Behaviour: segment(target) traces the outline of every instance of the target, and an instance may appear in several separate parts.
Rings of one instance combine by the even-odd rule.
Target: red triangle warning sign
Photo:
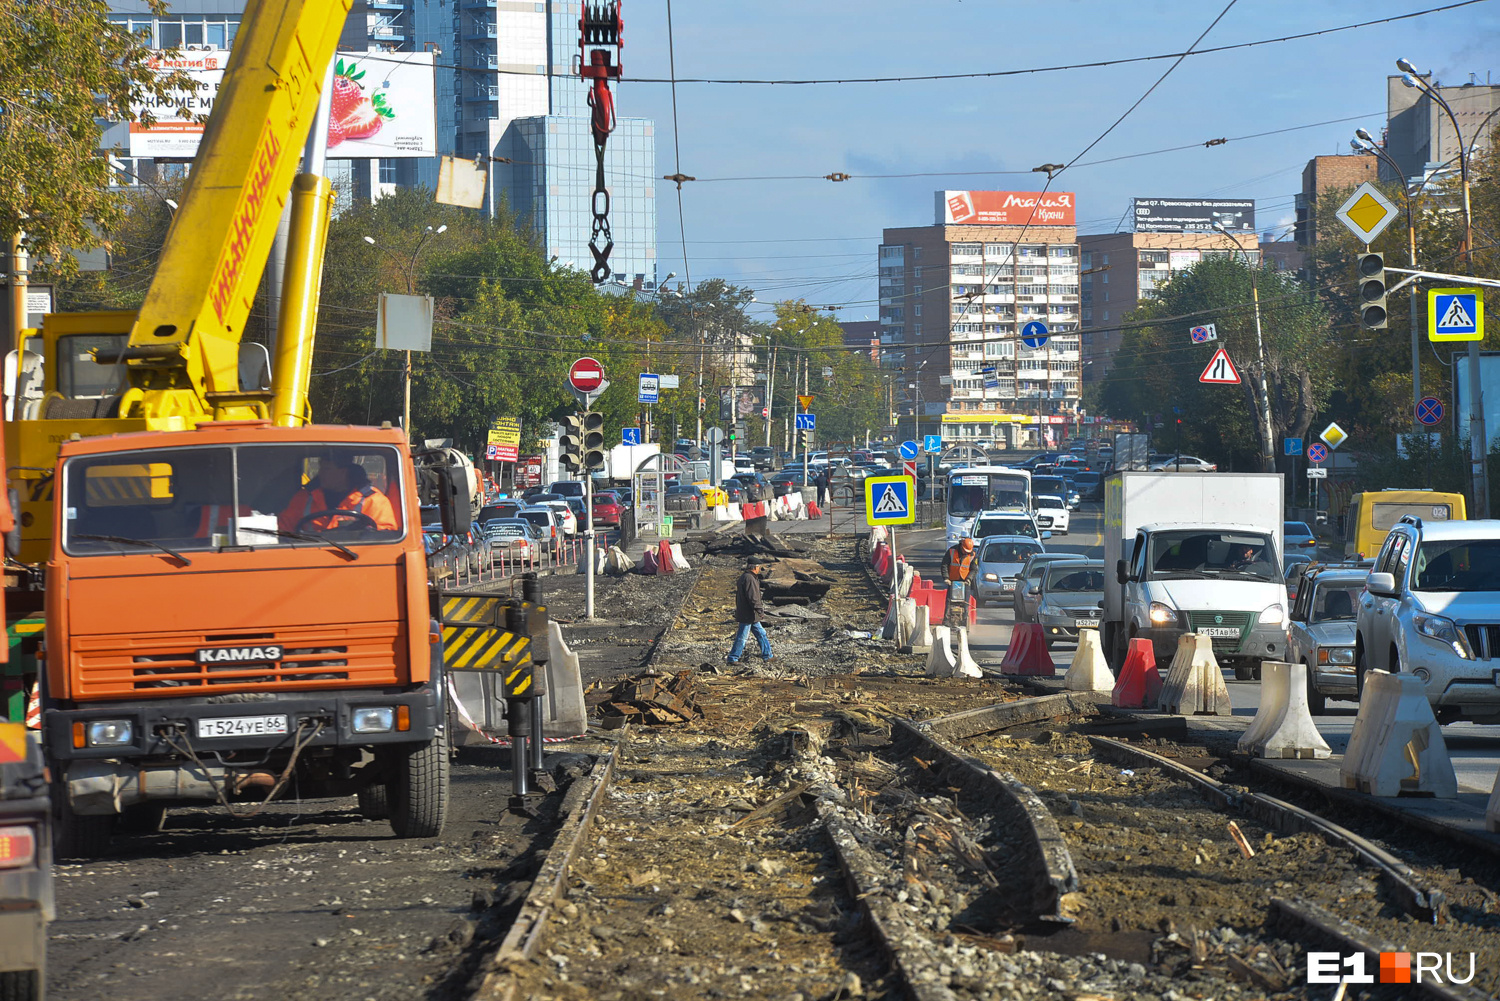
[[[1220,346],[1200,376],[1199,383],[1214,384],[1239,384],[1241,380],[1240,376],[1224,348]]]

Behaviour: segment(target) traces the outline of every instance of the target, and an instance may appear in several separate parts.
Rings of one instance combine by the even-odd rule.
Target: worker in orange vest
[[[284,531],[322,532],[335,527],[395,530],[400,527],[390,500],[372,485],[364,468],[350,457],[337,457],[320,462],[317,476],[295,494],[278,517],[278,526]],[[362,518],[332,514],[332,510],[356,512],[366,517]],[[322,518],[308,517],[324,511],[331,512]]]
[[[968,599],[972,576],[977,559],[972,538],[966,536],[948,549],[945,554],[942,566],[944,578],[949,582],[948,599],[943,623],[950,626],[966,626],[968,622]]]

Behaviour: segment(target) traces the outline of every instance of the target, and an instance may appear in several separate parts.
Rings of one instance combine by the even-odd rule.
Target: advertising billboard
[[[364,159],[425,157],[437,154],[436,136],[434,52],[385,52],[343,53],[337,57],[328,136],[328,155],[333,158]],[[161,75],[182,71],[191,81],[191,90],[173,92],[167,99],[143,101],[134,106],[137,114],[148,109],[157,120],[149,127],[130,122],[129,156],[135,157],[193,159],[218,93],[229,53],[219,50],[154,55],[149,65]]]
[[[747,385],[730,388],[724,387],[719,388],[720,406],[720,419],[727,421],[740,421],[750,416],[758,416],[765,405],[765,385]]]
[[[1076,222],[1074,192],[958,191],[937,191],[936,196],[936,222],[944,225],[1074,226]]]
[[[1255,202],[1251,200],[1228,200],[1173,198],[1134,198],[1135,232],[1187,233],[1212,231],[1215,223],[1219,223],[1232,232],[1254,233],[1255,229]]]

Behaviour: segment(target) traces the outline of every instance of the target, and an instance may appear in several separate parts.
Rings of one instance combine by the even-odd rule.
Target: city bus
[[[949,546],[964,537],[971,529],[976,515],[982,511],[1001,509],[1021,510],[1030,513],[1032,503],[1030,471],[1002,466],[981,465],[957,468],[947,474],[946,538]]]
[[[1466,520],[1465,498],[1462,494],[1438,492],[1428,489],[1410,489],[1388,488],[1380,491],[1359,493],[1352,495],[1344,520],[1344,554],[1346,558],[1357,559],[1373,558],[1383,543],[1390,529],[1405,515],[1414,515],[1426,521]]]

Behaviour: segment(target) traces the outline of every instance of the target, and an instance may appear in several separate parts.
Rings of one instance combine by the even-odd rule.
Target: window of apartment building
[[[1052,246],[1050,256],[1056,258],[1073,258],[1077,256],[1078,248],[1071,246],[1066,245],[1062,246]]]
[[[1109,253],[1102,253],[1102,266],[1109,266]]]
[[[125,27],[133,33],[145,36],[150,47],[160,49],[174,48],[186,45],[203,46],[225,49],[232,47],[240,21],[239,15],[210,15],[169,16],[158,18],[116,15],[110,17],[111,22]]]
[[[914,266],[912,270],[913,280],[919,280],[922,276],[922,266]]]
[[[912,247],[913,253],[913,259],[919,261],[922,259],[922,252],[923,248],[919,246]]]
[[[917,303],[913,305],[913,316],[918,317],[922,315],[922,308],[923,308],[921,303]]]
[[[1084,269],[1088,269],[1092,267],[1092,252],[1088,251],[1083,251],[1080,256],[1081,261],[1081,265]]]
[[[1043,245],[1020,246],[1018,253],[1019,257],[1047,257],[1047,247]]]
[[[923,328],[921,323],[913,323],[913,330],[914,336],[919,337],[923,333]]]
[[[879,250],[879,258],[883,261],[902,261],[904,248],[903,246],[881,246]]]
[[[1140,263],[1168,263],[1169,259],[1168,251],[1162,250],[1144,250],[1139,252],[1139,259]]]
[[[951,256],[955,258],[962,256],[979,256],[981,253],[981,244],[975,243],[953,243],[951,246]]]
[[[1053,284],[1048,286],[1052,295],[1078,295],[1080,290],[1078,285],[1071,285]]]
[[[390,158],[383,158],[378,161],[378,182],[384,184],[394,184],[398,182],[398,161]]]
[[[1044,275],[1048,272],[1044,265],[1023,265],[1016,269],[1017,274],[1022,277]]]
[[[1045,295],[1047,291],[1047,285],[1017,285],[1017,294],[1026,295]]]
[[[1014,244],[1004,243],[985,243],[984,253],[988,257],[994,257],[1007,258],[1013,255],[1014,251]]]

